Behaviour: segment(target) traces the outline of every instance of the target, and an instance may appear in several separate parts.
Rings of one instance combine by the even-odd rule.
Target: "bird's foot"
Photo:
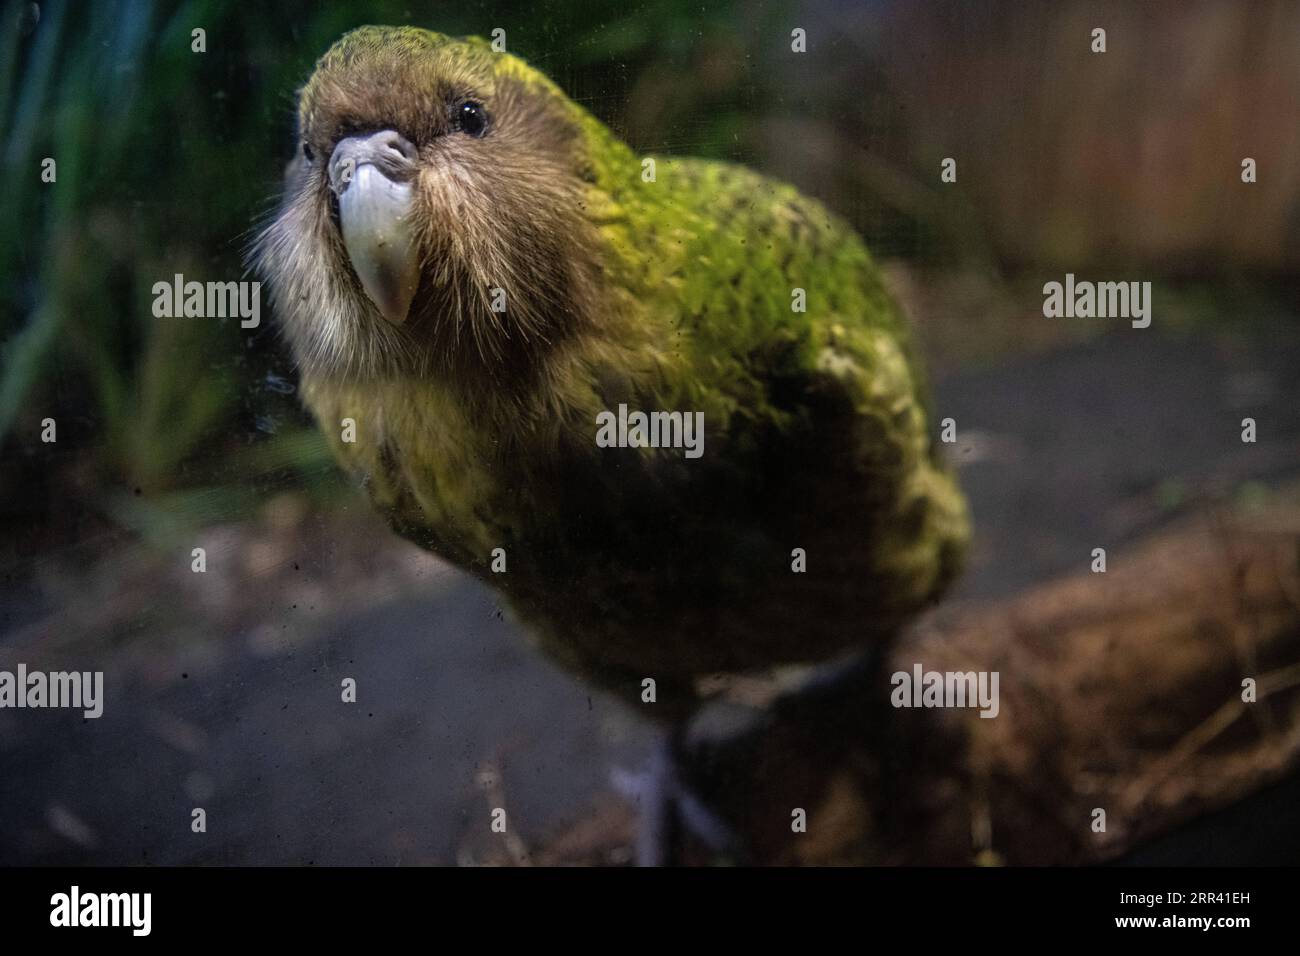
[[[651,759],[646,770],[638,774],[616,773],[615,786],[640,806],[636,851],[637,864],[641,866],[669,866],[683,863],[688,847],[699,848],[709,858],[718,862],[742,862],[744,855],[735,830],[690,787],[683,775],[680,758],[681,733],[671,730]]]

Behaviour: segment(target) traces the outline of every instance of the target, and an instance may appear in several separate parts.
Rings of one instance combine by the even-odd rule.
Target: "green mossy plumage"
[[[399,531],[502,589],[551,655],[594,679],[634,695],[645,676],[682,689],[703,675],[824,659],[848,648],[886,641],[945,589],[959,567],[969,533],[964,499],[934,453],[924,385],[903,323],[866,248],[846,223],[794,189],[736,165],[656,156],[653,182],[643,177],[642,159],[540,74],[507,54],[491,53],[481,41],[453,41],[431,33],[378,30],[344,38],[304,93],[304,114],[320,106],[310,95],[323,70],[347,70],[399,42],[437,74],[452,61],[490,72],[494,90],[514,84],[570,132],[575,232],[557,241],[581,246],[579,260],[556,259],[549,272],[568,276],[581,313],[554,341],[535,337],[527,372],[506,383],[499,368],[461,363],[445,376],[426,370],[359,376],[304,366],[304,394],[344,465],[357,474]],[[704,455],[689,461],[680,449],[598,448],[596,415],[623,403],[632,410],[704,412]],[[356,421],[356,441],[338,440],[343,418]],[[495,548],[506,549],[507,572],[490,571]],[[792,571],[793,549],[805,550],[807,571]],[[795,288],[806,291],[806,312],[792,309]]]

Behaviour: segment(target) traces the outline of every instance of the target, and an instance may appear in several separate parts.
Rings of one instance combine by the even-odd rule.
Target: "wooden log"
[[[973,858],[1018,863],[1063,863],[1103,861],[1208,810],[1222,807],[1277,779],[1296,766],[1300,744],[1300,508],[1283,506],[1253,515],[1205,513],[1111,561],[1105,574],[1086,573],[1042,586],[999,606],[947,610],[932,618],[899,648],[894,660],[917,658],[940,670],[995,668],[1001,672],[1001,713],[984,721],[965,710],[946,722],[945,733],[963,735]],[[1093,829],[1094,811],[1105,810],[1105,832]]]
[[[1269,510],[1243,514],[1220,509],[1200,513],[1112,558],[1105,573],[1083,573],[1048,583],[1003,602],[945,606],[923,620],[900,641],[884,667],[870,668],[848,698],[844,686],[781,695],[756,705],[753,684],[739,683],[696,722],[687,740],[686,774],[695,790],[733,824],[758,864],[1075,864],[1103,862],[1208,811],[1231,804],[1300,765],[1300,495]],[[977,709],[897,709],[889,705],[889,675],[918,665],[929,671],[998,671],[1000,699],[997,717],[982,719]],[[630,840],[630,817],[613,815],[607,846],[593,852],[608,859],[611,845]],[[687,847],[683,863],[711,860],[700,847]],[[791,826],[800,809],[807,817],[806,833]],[[1254,681],[1253,701],[1242,682]]]

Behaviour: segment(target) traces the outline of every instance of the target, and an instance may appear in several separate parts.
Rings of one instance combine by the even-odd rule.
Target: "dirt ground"
[[[87,722],[77,713],[0,711],[0,863],[452,864],[550,862],[627,863],[633,815],[611,786],[615,769],[637,769],[657,740],[657,732],[633,711],[580,685],[536,654],[488,589],[391,535],[359,499],[344,509],[317,511],[287,488],[249,521],[205,529],[208,571],[199,589],[187,553],[162,555],[123,536],[81,541],[31,560],[8,584],[0,612],[0,665],[106,671],[105,716]],[[957,421],[959,439],[952,451],[977,522],[977,547],[954,600],[998,598],[1087,565],[1092,547],[1120,548],[1210,500],[1266,501],[1271,489],[1300,476],[1300,327],[1292,315],[1254,316],[1248,325],[1179,331],[1116,329],[1089,342],[1061,344],[960,374],[938,367],[935,411]],[[1296,817],[1294,780],[1261,795],[1257,807],[1218,815],[1140,849],[1131,859],[1146,862],[1228,862],[1221,851],[1250,845],[1241,829],[1261,814]],[[508,837],[492,834],[485,823],[496,806],[508,813]],[[1259,422],[1258,444],[1240,442],[1240,420],[1249,415]],[[341,704],[340,683],[355,678],[358,703]],[[190,831],[194,807],[206,809],[207,833]]]

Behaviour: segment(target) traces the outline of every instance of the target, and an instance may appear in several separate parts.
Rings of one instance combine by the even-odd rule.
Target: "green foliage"
[[[223,275],[240,273],[237,250],[223,250],[221,236],[237,235],[244,206],[236,201],[223,208],[188,201],[201,185],[185,182],[192,170],[176,160],[201,147],[203,132],[185,112],[180,54],[167,44],[154,3],[108,2],[92,5],[46,4],[30,38],[32,18],[23,3],[7,9],[0,44],[21,54],[10,58],[0,109],[10,133],[4,158],[6,190],[0,224],[0,269],[6,346],[0,380],[0,434],[19,428],[27,432],[45,415],[90,414],[91,448],[113,475],[151,488],[164,486],[207,434],[229,421],[238,398],[228,366],[215,358],[231,342],[231,330],[210,322],[156,320],[151,313],[151,283],[189,266]],[[43,182],[39,173],[45,156],[57,161],[57,181]]]

